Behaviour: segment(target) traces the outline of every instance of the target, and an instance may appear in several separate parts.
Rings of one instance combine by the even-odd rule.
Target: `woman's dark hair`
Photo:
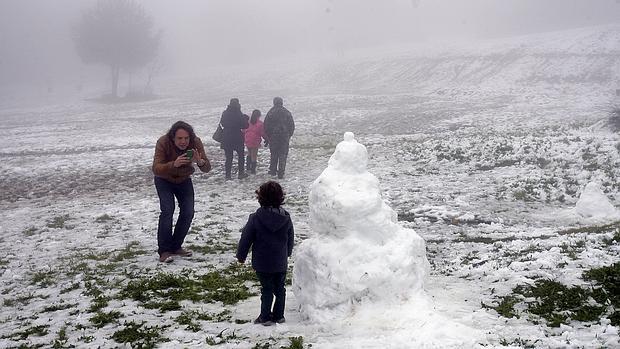
[[[261,114],[260,110],[254,109],[251,115],[250,122],[252,124],[256,124],[256,123],[258,119],[261,115]]]
[[[284,198],[285,194],[280,184],[274,181],[268,181],[263,183],[256,192],[258,200],[261,206],[266,207],[272,207],[277,208],[281,206],[284,202]]]
[[[168,132],[168,136],[171,141],[174,141],[175,136],[176,132],[180,129],[182,129],[188,132],[189,133],[190,141],[193,145],[194,140],[196,136],[194,132],[193,127],[187,123],[183,121],[178,121],[173,124]]]

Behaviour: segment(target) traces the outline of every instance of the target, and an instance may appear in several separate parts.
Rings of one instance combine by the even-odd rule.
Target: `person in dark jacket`
[[[192,255],[192,252],[181,247],[190,227],[194,214],[194,190],[191,177],[195,170],[191,163],[195,163],[202,172],[207,173],[211,170],[211,165],[207,157],[201,139],[195,135],[192,126],[181,120],[172,125],[168,132],[158,139],[152,165],[152,171],[154,175],[154,182],[159,199],[161,212],[159,216],[157,239],[158,245],[159,261],[167,263],[173,261],[173,255],[188,257]],[[173,215],[175,208],[175,196],[180,210],[176,224],[173,232]]]
[[[241,129],[247,129],[249,125],[249,117],[241,112],[241,107],[238,98],[232,98],[227,108],[222,114],[220,122],[223,129],[223,140],[221,145],[225,152],[225,177],[227,180],[232,179],[231,172],[232,172],[233,152],[236,152],[238,157],[238,178],[241,179],[249,177],[244,170],[244,163],[245,159],[244,148],[244,136]]]
[[[289,147],[289,143],[295,129],[295,124],[292,115],[283,105],[283,100],[280,96],[273,99],[273,106],[266,115],[264,122],[264,128],[270,148],[270,163],[269,174],[273,176],[277,175],[279,179],[284,178]]]
[[[292,253],[294,242],[294,229],[289,213],[280,206],[284,203],[284,193],[280,184],[274,181],[269,181],[262,184],[256,192],[260,206],[255,213],[251,214],[243,230],[238,246],[236,257],[240,263],[244,263],[251,247],[252,253],[252,266],[258,276],[261,286],[261,311],[254,323],[267,326],[277,323],[284,323],[285,295],[285,283],[288,258]],[[275,300],[272,307],[274,296]]]

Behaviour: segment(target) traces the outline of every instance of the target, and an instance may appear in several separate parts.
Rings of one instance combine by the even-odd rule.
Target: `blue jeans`
[[[286,272],[268,273],[256,272],[261,285],[261,311],[260,316],[262,319],[275,321],[284,317],[285,303],[285,288]],[[275,303],[273,303],[274,295],[275,297]],[[273,312],[272,309],[272,302],[273,304]]]
[[[173,183],[158,177],[154,177],[154,181],[160,202],[160,212],[157,236],[158,242],[158,252],[160,255],[164,252],[173,252],[180,249],[189,230],[194,214],[194,191],[193,184],[190,178],[178,184]],[[179,215],[173,232],[173,216],[175,208],[175,196],[179,206]]]

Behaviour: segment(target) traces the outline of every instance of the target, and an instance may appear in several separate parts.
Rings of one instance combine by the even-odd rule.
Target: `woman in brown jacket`
[[[175,122],[165,136],[161,136],[157,141],[152,168],[155,186],[159,197],[161,210],[158,226],[158,250],[160,262],[172,262],[174,254],[186,257],[191,256],[192,252],[181,247],[190,227],[194,214],[194,188],[190,177],[195,170],[192,163],[196,163],[199,169],[205,173],[211,171],[211,165],[207,157],[201,140],[195,135],[192,126],[182,121]],[[173,232],[172,227],[176,196],[179,208],[179,215]]]

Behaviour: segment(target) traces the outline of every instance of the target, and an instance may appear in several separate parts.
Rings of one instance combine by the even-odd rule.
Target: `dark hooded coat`
[[[222,114],[220,122],[223,129],[223,140],[220,146],[224,149],[231,149],[235,150],[239,149],[244,150],[244,136],[241,130],[248,128],[249,124],[247,115],[245,115],[241,112],[241,108],[239,104],[230,104]]]
[[[294,230],[291,218],[288,212],[282,208],[264,207],[260,207],[256,212],[250,215],[247,223],[243,229],[237,251],[237,259],[244,262],[251,247],[252,253],[252,266],[257,272],[268,273],[273,273],[286,272],[288,259],[292,253],[294,242]]]

